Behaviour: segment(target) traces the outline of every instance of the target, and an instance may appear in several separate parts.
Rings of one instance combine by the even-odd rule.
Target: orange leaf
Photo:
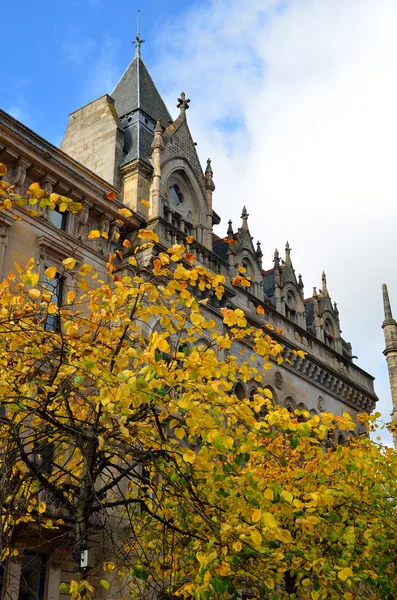
[[[186,237],[186,242],[189,244],[193,243],[194,239],[194,237],[190,235]]]
[[[263,315],[265,311],[264,312],[264,308],[260,305],[259,304],[256,308],[256,313],[259,314]]]
[[[127,239],[126,238],[123,242],[123,246],[129,248],[132,246],[130,241]]]
[[[0,177],[5,176],[7,171],[6,165],[5,164],[0,162]]]
[[[29,191],[31,191],[35,189],[40,189],[40,184],[41,183],[36,182],[32,183],[29,187]]]
[[[106,198],[111,201],[112,201],[116,200],[116,194],[112,191],[106,193]]]
[[[223,241],[227,243],[227,244],[232,246],[237,244],[236,240],[232,239],[228,237],[224,238],[223,237]]]
[[[160,241],[159,240],[159,236],[154,232],[152,230],[140,229],[138,235],[139,238],[144,239],[150,239],[156,242]]]
[[[186,259],[191,265],[193,264],[196,257],[194,254],[188,253],[186,255]]]

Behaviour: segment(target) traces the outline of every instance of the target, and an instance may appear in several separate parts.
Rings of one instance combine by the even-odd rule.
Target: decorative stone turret
[[[386,284],[383,284],[382,288],[383,296],[384,312],[385,318],[382,325],[384,333],[386,347],[383,353],[386,357],[388,369],[391,390],[392,402],[392,420],[394,424],[397,424],[397,323],[393,317]],[[393,432],[393,437],[395,446],[397,449],[397,432]]]

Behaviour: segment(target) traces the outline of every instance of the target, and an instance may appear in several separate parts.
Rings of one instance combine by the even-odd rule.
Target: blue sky
[[[270,269],[275,246],[282,252],[287,238],[291,244],[293,265],[303,276],[306,297],[311,296],[313,286],[321,286],[321,272],[326,271],[331,299],[338,302],[344,339],[351,341],[360,366],[376,376],[376,390],[380,398],[379,407],[387,422],[392,407],[383,348],[381,283],[388,283],[391,301],[397,315],[397,245],[395,231],[397,212],[396,146],[397,132],[397,3],[393,0],[252,0],[248,3],[241,0],[148,0],[141,2],[143,57],[172,115],[176,116],[176,99],[183,88],[191,100],[188,121],[202,161],[211,156],[215,182],[214,208],[222,217],[220,233],[225,231],[229,217],[238,228],[242,206],[246,205],[250,214],[249,226],[253,237],[262,241],[263,266]],[[0,89],[1,107],[55,144],[60,144],[69,113],[105,92],[109,93],[134,55],[137,0],[43,0],[39,3],[6,0],[1,7],[3,55]]]
[[[12,113],[48,140],[58,143],[66,126],[68,114],[102,93],[112,91],[107,86],[115,83],[133,56],[134,48],[131,43],[136,34],[138,0],[64,0],[43,0],[39,3],[33,3],[27,0],[19,0],[17,10],[21,18],[16,15],[16,4],[8,0],[1,9],[3,23],[15,24],[2,30],[2,47],[8,49],[3,67],[0,86],[2,107]],[[143,48],[146,62],[149,68],[157,62],[160,50],[155,41],[166,23],[172,28],[172,23],[177,23],[179,14],[197,3],[193,0],[181,2],[174,0],[145,0],[141,3],[141,23],[142,37],[147,40]]]

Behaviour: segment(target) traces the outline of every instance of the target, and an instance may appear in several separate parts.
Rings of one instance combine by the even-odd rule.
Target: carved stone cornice
[[[150,179],[153,173],[153,168],[147,164],[139,160],[135,160],[134,162],[128,163],[122,166],[121,166],[120,170],[123,176],[130,176],[136,173],[142,174],[145,178]]]
[[[303,359],[295,354],[292,348],[285,346],[282,355],[284,359],[283,367],[294,371],[304,378],[309,380],[314,384],[328,392],[356,410],[362,412],[370,412],[374,410],[377,399],[376,395],[358,384],[343,376],[331,371],[328,367],[317,362],[314,358],[307,356]]]

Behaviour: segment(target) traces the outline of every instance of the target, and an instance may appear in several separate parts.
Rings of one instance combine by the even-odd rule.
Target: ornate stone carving
[[[26,178],[26,174],[28,169],[31,165],[26,160],[20,157],[15,164],[12,173],[13,179],[13,183],[16,188],[20,188],[24,183]]]
[[[280,389],[283,387],[283,377],[280,371],[277,371],[275,374],[274,379],[276,387]]]
[[[321,396],[319,396],[318,399],[318,406],[319,410],[323,412],[324,411],[326,410],[326,403],[325,399]]]
[[[85,239],[89,233],[88,228],[88,221],[89,217],[90,207],[87,202],[82,202],[83,206],[82,210],[78,213],[77,218],[77,226],[76,237],[79,239]]]

